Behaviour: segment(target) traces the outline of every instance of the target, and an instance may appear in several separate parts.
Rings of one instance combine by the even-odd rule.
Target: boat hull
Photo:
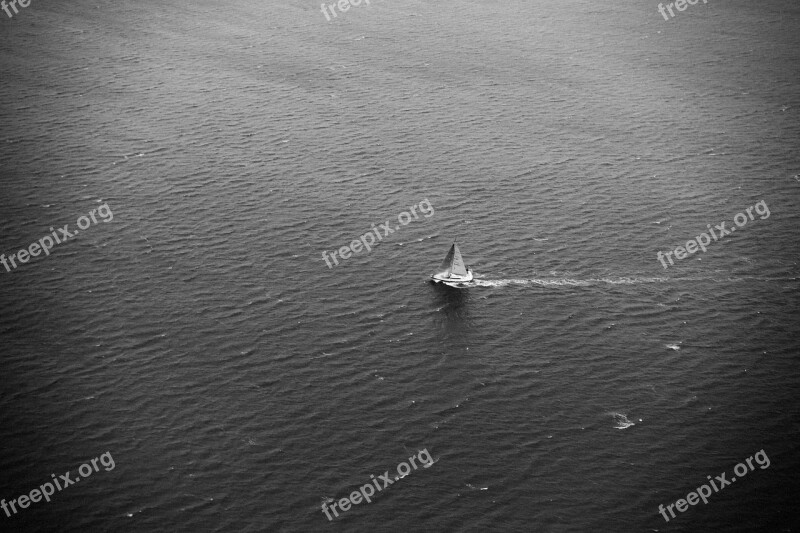
[[[447,275],[433,274],[430,279],[435,283],[443,283],[452,286],[456,286],[462,284],[466,284],[470,282],[474,279],[472,271],[468,269],[467,274],[463,276],[452,274]]]

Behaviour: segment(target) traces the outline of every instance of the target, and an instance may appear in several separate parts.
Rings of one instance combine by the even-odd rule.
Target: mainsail
[[[448,275],[453,274],[460,276],[464,276],[468,274],[464,264],[463,259],[456,243],[453,243],[440,268],[440,274],[444,274]]]

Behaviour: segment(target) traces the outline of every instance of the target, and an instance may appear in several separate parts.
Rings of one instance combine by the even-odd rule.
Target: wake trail
[[[629,285],[684,282],[689,281],[717,282],[768,281],[796,281],[800,278],[795,277],[787,278],[759,278],[755,277],[725,278],[704,277],[684,278],[649,277],[621,277],[617,278],[593,278],[583,279],[561,278],[500,279],[475,278],[470,285],[477,287],[503,287],[511,285],[552,287],[553,286],[575,286],[580,287],[602,285]]]

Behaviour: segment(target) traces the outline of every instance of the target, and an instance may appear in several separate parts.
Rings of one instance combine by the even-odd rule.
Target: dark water
[[[34,0],[10,20],[0,11],[0,185],[0,252],[10,255],[106,203],[113,215],[11,272],[0,270],[0,341],[2,345],[0,497],[10,501],[108,451],[116,465],[0,521],[2,531],[797,531],[798,411],[798,269],[800,9],[795,1],[702,1],[664,22],[654,2],[435,2],[372,0],[327,22],[315,2],[136,2]],[[763,449],[771,462],[666,523],[657,510]],[[320,505],[346,496],[424,449],[435,460],[329,523]],[[369,253],[361,252],[329,270],[322,256],[427,199],[435,210],[388,235]],[[665,270],[657,256],[762,202],[770,212]],[[464,292],[433,286],[426,282],[455,237],[479,281]]]

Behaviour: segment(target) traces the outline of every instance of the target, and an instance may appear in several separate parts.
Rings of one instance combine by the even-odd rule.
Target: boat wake
[[[667,281],[671,278],[652,277],[654,278],[598,278],[582,279],[560,278],[542,278],[520,279],[499,279],[495,280],[487,279],[474,279],[470,285],[480,287],[502,287],[510,285],[533,285],[549,287],[550,286],[590,286],[603,284],[622,285],[629,285],[649,283],[658,283]]]
[[[553,277],[547,278],[513,279],[489,279],[476,277],[468,285],[472,287],[503,287],[511,285],[521,285],[550,287],[555,286],[577,286],[582,287],[604,285],[633,285],[672,282],[679,282],[698,281],[720,283],[743,282],[751,281],[758,282],[798,282],[800,278],[796,277],[786,277],[764,278],[751,276],[737,277],[725,277],[721,278],[710,276],[712,277],[689,277],[685,278],[649,277],[590,278],[586,279],[560,278]],[[476,276],[481,275],[476,272]]]

